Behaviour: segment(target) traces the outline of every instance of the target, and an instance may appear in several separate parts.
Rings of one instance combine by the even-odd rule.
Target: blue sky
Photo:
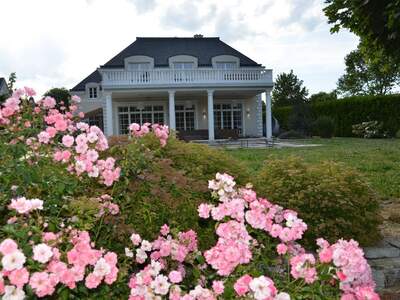
[[[335,88],[337,80],[344,70],[344,56],[357,46],[358,38],[347,32],[331,35],[322,9],[324,5],[322,0],[179,0],[172,1],[159,0],[10,0],[2,2],[2,10],[11,12],[0,17],[0,76],[8,77],[10,72],[17,71],[18,86],[28,85],[36,88],[41,93],[52,87],[64,86],[70,88],[125,47],[134,41],[136,36],[192,36],[198,32],[206,36],[218,36],[224,41],[263,65],[274,70],[274,75],[292,70],[303,80],[310,92],[329,91]]]

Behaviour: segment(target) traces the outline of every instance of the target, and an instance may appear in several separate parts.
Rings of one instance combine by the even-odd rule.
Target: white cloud
[[[172,1],[150,0],[42,0],[38,1],[24,0],[8,0],[2,2],[2,11],[8,11],[0,19],[1,36],[0,41],[0,76],[6,76],[13,71],[17,72],[18,86],[29,85],[35,87],[42,93],[53,86],[64,86],[71,88],[96,68],[107,61],[128,45],[134,41],[136,36],[191,36],[196,33],[201,33],[207,36],[219,36],[224,41],[258,62],[274,70],[275,74],[292,69],[302,79],[312,92],[333,89],[344,68],[343,61],[344,55],[356,47],[357,38],[347,32],[332,36],[322,11],[322,1],[318,0],[182,0]]]

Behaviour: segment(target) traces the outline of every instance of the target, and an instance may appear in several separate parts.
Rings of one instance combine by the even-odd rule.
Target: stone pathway
[[[398,238],[385,238],[379,245],[372,247],[367,247],[364,249],[365,255],[372,269],[374,279],[376,283],[376,289],[385,295],[385,299],[400,299],[400,237]]]

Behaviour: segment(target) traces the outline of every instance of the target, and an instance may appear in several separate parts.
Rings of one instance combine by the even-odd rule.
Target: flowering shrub
[[[232,176],[218,172],[215,179],[209,181],[210,196],[207,201],[198,204],[198,216],[187,216],[197,220],[199,233],[178,223],[164,224],[155,238],[147,239],[137,233],[127,220],[128,216],[135,213],[132,205],[136,193],[144,193],[150,198],[156,195],[154,190],[133,190],[132,185],[146,186],[147,180],[155,180],[141,169],[168,148],[168,127],[159,125],[130,125],[136,152],[126,152],[128,156],[100,158],[108,146],[107,140],[99,129],[77,121],[71,111],[55,109],[55,99],[45,98],[34,104],[27,99],[35,94],[32,89],[17,90],[1,110],[1,146],[17,155],[16,170],[21,166],[31,173],[35,184],[17,186],[8,181],[9,175],[1,179],[7,189],[0,187],[0,199],[8,199],[1,219],[2,227],[0,234],[0,293],[3,299],[17,299],[51,297],[59,299],[169,299],[173,300],[238,299],[286,300],[291,299],[332,299],[351,300],[380,299],[375,292],[370,269],[357,242],[341,240],[331,244],[321,238],[317,240],[317,255],[307,251],[301,244],[308,226],[295,211],[284,208],[258,196],[250,184],[240,188]],[[45,164],[55,159],[54,176],[72,184],[77,190],[60,189],[35,177]],[[147,149],[140,141],[152,137],[160,150]],[[152,220],[148,203],[143,203],[142,220]],[[200,236],[210,235],[210,244],[200,244]],[[180,180],[187,180],[183,173],[174,177],[173,187]],[[170,177],[171,163],[161,165]],[[196,182],[191,181],[193,193],[197,189]],[[158,181],[165,185],[169,183],[165,179]],[[174,210],[179,214],[184,205]],[[161,205],[157,213],[164,213]]]
[[[76,230],[68,227],[58,232],[45,231],[47,226],[44,222],[41,229],[35,228],[33,224],[41,222],[31,222],[32,230],[28,232],[29,240],[28,245],[22,244],[23,250],[14,239],[6,238],[0,244],[1,268],[0,294],[3,294],[3,299],[23,299],[28,292],[32,292],[38,297],[53,295],[58,285],[62,285],[69,289],[75,289],[78,283],[82,283],[88,289],[95,289],[102,283],[109,285],[116,281],[118,273],[117,262],[117,255],[113,252],[94,249],[88,232]],[[19,215],[11,221],[15,228],[26,227],[29,217],[24,210],[18,210]],[[31,200],[25,200],[27,204]]]
[[[5,102],[0,111],[0,125],[4,126],[4,130],[7,134],[8,140],[3,141],[10,144],[24,143],[30,147],[33,156],[50,155],[58,162],[66,164],[69,172],[75,173],[79,176],[85,173],[90,177],[98,178],[101,183],[110,186],[119,178],[120,169],[114,166],[115,160],[110,157],[104,160],[99,158],[99,152],[105,151],[108,147],[108,142],[102,131],[96,126],[90,126],[85,123],[79,122],[79,118],[84,117],[83,112],[74,117],[80,99],[76,95],[71,98],[72,104],[67,108],[63,106],[57,110],[55,98],[46,97],[36,102],[32,98],[36,93],[30,88],[18,89]]]
[[[129,127],[130,132],[133,137],[142,137],[150,132],[150,128],[152,129],[155,135],[160,141],[161,147],[163,147],[167,144],[167,140],[169,136],[169,131],[168,126],[164,125],[155,124],[151,125],[150,123],[144,123],[141,127],[140,124],[135,123],[132,123]]]
[[[358,137],[369,138],[384,138],[388,137],[388,133],[383,130],[384,126],[382,122],[379,122],[375,120],[374,121],[370,121],[364,122],[358,124],[352,125],[352,134]]]

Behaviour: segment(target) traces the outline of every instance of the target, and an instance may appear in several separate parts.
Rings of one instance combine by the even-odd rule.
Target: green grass
[[[293,155],[299,156],[309,163],[316,163],[327,160],[331,160],[337,162],[341,162],[360,171],[375,190],[382,196],[386,198],[400,198],[400,140],[396,139],[367,139],[345,138],[321,139],[316,138],[307,140],[295,141],[298,143],[307,144],[320,144],[323,146],[317,147],[293,148],[286,148],[248,149],[226,150],[235,157],[245,162],[250,169],[257,171],[263,164],[268,162],[268,157],[279,158],[284,158]]]

